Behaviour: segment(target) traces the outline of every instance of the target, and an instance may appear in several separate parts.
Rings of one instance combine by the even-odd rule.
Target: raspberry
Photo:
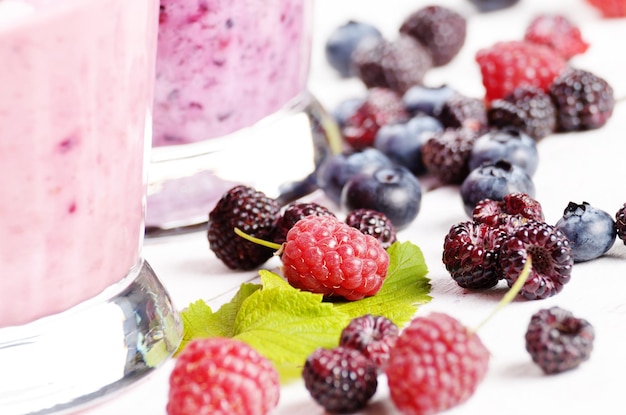
[[[369,90],[364,102],[360,105],[356,112],[347,119],[342,131],[343,136],[348,144],[355,150],[372,147],[377,131],[384,125],[408,120],[408,114],[405,108],[401,97],[393,91],[387,88],[373,88]]]
[[[247,344],[237,340],[225,338],[207,338],[194,340],[187,345],[177,358],[169,379],[169,397],[167,408],[167,415],[261,415],[268,414],[278,403],[280,392],[279,376],[271,362]]]
[[[490,354],[476,333],[471,332],[457,320],[445,313],[432,313],[427,316],[414,318],[401,333],[395,346],[391,351],[386,372],[391,399],[402,414],[433,414],[449,409],[462,403],[470,398],[487,373]]]
[[[346,217],[345,221],[348,225],[358,229],[365,234],[373,236],[380,242],[382,247],[385,249],[389,248],[397,239],[396,230],[393,224],[384,213],[372,209],[363,208],[350,211]]]
[[[589,45],[582,37],[580,30],[575,24],[564,16],[559,14],[543,14],[535,17],[528,26],[524,35],[524,40],[533,43],[545,45],[553,49],[566,60],[570,60],[573,56],[584,53],[588,49]]]
[[[486,93],[485,98],[487,102],[504,97],[513,92],[518,87],[528,85],[537,87],[546,92],[555,79],[567,68],[567,62],[552,49],[546,46],[523,41],[500,41],[489,47],[481,49],[474,56],[479,65]]]
[[[442,261],[453,279],[460,287],[477,290],[490,288],[496,285],[503,276],[499,260],[499,249],[507,233],[497,228],[481,223],[467,221],[452,226],[444,240]]]
[[[471,154],[473,144],[480,134],[475,131],[467,128],[448,128],[440,132],[433,132],[421,148],[423,162],[428,172],[437,178],[443,183],[448,184],[458,184],[462,182],[469,173],[469,158]]]
[[[547,374],[553,374],[576,368],[583,362],[588,360],[592,351],[595,334],[594,328],[587,320],[575,317],[571,312],[556,306],[540,310],[531,317],[525,336],[526,348],[535,363]]]
[[[317,348],[308,357],[305,363],[302,374],[305,386],[315,401],[331,413],[353,413],[365,407],[376,391],[378,385],[377,376],[377,369],[374,363],[362,354],[358,350],[346,347],[339,346],[332,349]]]
[[[558,77],[550,88],[549,92],[555,104],[557,112],[557,123],[559,131],[582,131],[596,129],[602,127],[612,115],[615,103],[613,88],[609,85],[607,81],[592,73],[581,69],[571,69]]]
[[[374,316],[370,314],[365,315],[352,319],[348,325],[344,328],[340,336],[339,345],[358,350],[366,357],[373,361],[376,366],[379,370],[384,370],[388,360],[390,351],[395,345],[399,332],[398,326],[384,316]]]
[[[413,37],[427,48],[432,56],[434,66],[442,66],[450,62],[458,53],[465,43],[467,22],[465,18],[458,13],[448,8],[440,6],[432,5],[423,8],[409,15],[403,22],[399,30],[404,33]]]
[[[207,235],[210,248],[225,265],[234,270],[248,270],[256,268],[268,260],[273,255],[274,251],[268,248],[243,239],[234,233],[234,228],[238,228],[247,234],[262,239],[270,239],[275,230],[276,224],[280,216],[280,206],[275,200],[249,186],[238,185],[226,192],[218,202],[209,215]]]
[[[341,297],[350,301],[377,294],[386,276],[389,263],[389,256],[378,241],[372,235],[367,235],[332,216],[308,216],[297,222],[287,234],[287,240],[283,246],[282,257],[284,275],[291,285],[299,289],[321,294],[327,297]]]
[[[606,18],[611,18],[626,17],[626,0],[587,0],[587,2],[596,8],[601,11],[602,15]]]
[[[623,241],[626,246],[626,202],[616,213],[615,216],[615,225],[616,229],[617,237]]]
[[[474,221],[487,224],[494,227],[503,226],[505,229],[510,222],[507,220],[509,216],[519,216],[519,223],[525,222],[529,219],[540,221],[544,221],[544,215],[542,207],[540,203],[529,195],[524,193],[515,192],[504,196],[502,200],[484,199],[476,204],[472,216]]]
[[[570,278],[573,265],[573,259],[568,239],[555,227],[544,222],[530,220],[515,229],[501,246],[500,253],[500,259],[505,279],[509,286],[513,285],[526,263],[528,255],[532,258],[532,266],[527,280],[521,289],[520,294],[528,300],[544,299],[559,293]]]
[[[285,242],[288,231],[301,219],[309,215],[326,216],[337,216],[325,206],[324,206],[314,202],[300,202],[287,206],[277,223],[273,241],[279,244]]]
[[[485,106],[483,100],[466,96],[459,93],[454,94],[445,101],[438,116],[438,118],[445,128],[462,128],[462,127],[476,131],[478,133],[484,132],[487,128],[488,122],[487,115],[487,111]]]
[[[538,88],[533,86],[521,86],[514,89],[510,94],[503,98],[492,101],[488,110],[487,114],[489,125],[494,127],[503,128],[511,126],[524,132],[538,141],[551,134],[556,130],[556,109],[549,94]]]

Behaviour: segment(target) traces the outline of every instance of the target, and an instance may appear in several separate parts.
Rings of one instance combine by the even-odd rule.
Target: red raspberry
[[[549,47],[524,41],[504,41],[496,43],[490,47],[479,50],[476,54],[475,58],[480,67],[482,81],[486,91],[485,99],[489,102],[493,100],[506,97],[518,87],[526,85],[537,87],[546,92],[556,77],[562,73],[567,67],[567,62],[559,54]]]
[[[343,136],[348,144],[355,150],[372,147],[376,135],[378,131],[383,125],[404,121],[408,119],[408,114],[404,106],[401,96],[390,89],[378,87],[369,90],[364,101],[355,112],[346,121],[342,131]]]
[[[587,2],[602,12],[603,16],[607,18],[611,18],[626,17],[626,0],[587,0]]]
[[[305,363],[302,374],[305,386],[313,399],[331,413],[353,413],[365,407],[370,399],[375,394],[378,385],[377,374],[377,369],[374,363],[357,350],[346,347],[339,346],[332,349],[318,348],[309,355]]]
[[[167,405],[167,415],[266,415],[278,404],[280,392],[279,376],[271,362],[247,344],[237,340],[225,338],[208,338],[194,340],[187,345],[179,355],[169,379],[169,399]]]
[[[562,15],[542,14],[534,18],[527,28],[523,39],[533,43],[545,45],[553,49],[566,60],[570,60],[573,56],[584,53],[588,49],[589,45],[582,37],[580,30],[574,23]]]
[[[379,370],[384,370],[388,361],[390,350],[395,346],[399,332],[398,326],[384,316],[375,316],[367,314],[362,316],[352,319],[348,325],[343,329],[340,338],[339,345],[358,350],[366,357],[373,361],[376,366]]]
[[[499,259],[499,251],[502,243],[507,235],[505,231],[487,224],[468,221],[452,226],[445,238],[442,260],[451,276],[460,287],[471,289],[486,289],[495,286],[503,276]]]
[[[550,374],[558,373],[576,368],[583,362],[588,360],[592,351],[595,334],[594,328],[587,320],[575,317],[571,312],[556,306],[540,310],[531,317],[525,336],[526,348],[533,360],[545,373]]]
[[[502,245],[500,251],[500,259],[505,279],[510,287],[514,284],[526,263],[528,256],[532,258],[532,266],[527,280],[519,292],[522,296],[529,300],[544,299],[559,293],[570,280],[573,262],[569,241],[563,233],[555,227],[544,222],[530,220],[517,227]]]
[[[282,250],[283,273],[291,285],[297,288],[330,297],[341,297],[349,301],[356,300],[376,294],[381,287],[386,276],[389,263],[389,256],[378,240],[371,235],[367,235],[332,216],[308,216],[297,222],[287,234],[287,239]]]
[[[470,331],[456,319],[444,313],[432,313],[428,316],[414,318],[401,333],[395,346],[391,351],[386,372],[391,399],[397,408],[404,414],[433,414],[449,409],[462,403],[470,398],[487,373],[489,360],[489,352],[483,344],[477,334]]]

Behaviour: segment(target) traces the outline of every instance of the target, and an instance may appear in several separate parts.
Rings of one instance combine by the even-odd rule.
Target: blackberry
[[[280,215],[280,206],[275,200],[249,186],[239,185],[232,188],[223,195],[209,214],[207,236],[210,248],[221,261],[228,267],[235,270],[248,270],[256,268],[268,260],[275,252],[271,249],[243,239],[234,233],[234,228],[238,228],[247,234],[262,239],[270,239],[274,232]]]
[[[506,229],[511,222],[508,218],[511,216],[515,216],[519,217],[518,223],[522,223],[529,219],[543,222],[545,218],[541,204],[529,195],[525,193],[516,192],[505,195],[502,200],[484,199],[478,202],[475,207],[472,215],[472,219],[477,222],[484,223],[494,227],[502,226]]]
[[[453,225],[446,236],[444,241],[442,261],[453,279],[461,288],[476,289],[486,289],[495,286],[503,276],[499,260],[499,254],[500,246],[508,234],[504,231],[486,224],[469,221]]]
[[[383,213],[373,209],[363,208],[350,211],[344,221],[349,225],[358,229],[365,234],[375,237],[381,244],[383,248],[387,249],[397,240],[396,231],[394,226],[387,216]]]
[[[549,90],[550,95],[555,103],[557,115],[557,128],[562,132],[575,131],[583,131],[595,129],[602,127],[612,115],[615,103],[614,92],[610,84],[602,78],[588,71],[572,68],[555,79]]]
[[[459,93],[455,93],[448,98],[444,103],[438,117],[445,128],[465,128],[473,130],[479,133],[486,132],[488,124],[487,111],[485,106],[483,100],[467,96]]]
[[[374,362],[379,371],[383,371],[388,360],[390,351],[395,345],[399,332],[398,326],[389,319],[383,316],[376,316],[369,314],[352,319],[348,325],[342,330],[340,337],[339,345],[355,349]]]
[[[431,133],[430,138],[426,140],[421,149],[422,155],[422,161],[428,172],[445,184],[459,184],[466,178],[469,173],[469,160],[474,142],[478,137],[479,134],[473,130],[465,128],[447,128],[440,132]]]
[[[448,63],[458,54],[465,42],[467,29],[467,23],[465,18],[457,12],[442,6],[433,5],[422,8],[411,14],[403,21],[400,28],[400,32],[411,36],[427,47],[432,56],[434,66],[442,66]]]
[[[387,124],[406,121],[409,117],[402,100],[401,96],[392,90],[387,88],[373,88],[369,90],[364,102],[357,108],[354,114],[347,118],[344,126],[341,131],[345,140],[352,149],[357,150],[372,147],[379,128]]]
[[[378,87],[387,88],[388,86],[382,63],[386,48],[389,41],[384,38],[366,38],[356,47],[351,56],[351,60],[352,70],[355,74],[367,88],[373,88]]]
[[[377,368],[373,361],[369,359],[356,349],[339,346],[332,349],[318,348],[311,353],[306,360],[302,374],[305,386],[314,400],[331,413],[353,413],[365,407],[376,391],[378,385],[377,378]]]
[[[532,315],[525,335],[526,349],[535,363],[547,374],[555,374],[576,368],[583,362],[588,360],[592,351],[595,334],[594,328],[587,320],[574,316],[571,312],[556,306],[546,309],[542,309]]]
[[[287,206],[277,223],[275,233],[273,238],[274,242],[281,244],[286,241],[287,232],[301,219],[310,215],[323,216],[337,216],[325,206],[324,206],[314,202],[302,202],[300,203],[295,203]]]
[[[615,225],[616,229],[617,237],[623,241],[626,246],[626,202],[616,213],[615,216]]]
[[[492,101],[487,112],[488,121],[490,126],[498,128],[513,127],[522,131],[538,141],[553,133],[556,129],[556,109],[549,94],[538,88],[533,86],[520,86],[510,94],[503,98]]]
[[[544,222],[530,220],[515,229],[500,247],[500,259],[504,277],[510,287],[512,286],[520,274],[529,256],[532,260],[532,267],[527,280],[521,289],[520,294],[528,300],[544,299],[559,293],[570,280],[573,262],[569,241],[565,235],[555,227]]]

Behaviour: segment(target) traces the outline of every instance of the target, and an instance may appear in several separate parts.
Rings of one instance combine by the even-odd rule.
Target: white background
[[[626,247],[619,239],[609,253],[600,259],[575,265],[570,283],[555,297],[539,301],[516,301],[499,312],[479,333],[491,353],[490,369],[486,378],[469,402],[445,413],[452,415],[461,414],[624,414],[626,319]],[[464,48],[452,63],[427,74],[426,83],[432,85],[447,83],[465,94],[481,97],[483,93],[479,70],[474,60],[475,51],[499,40],[520,39],[531,17],[541,12],[560,12],[578,24],[591,47],[585,54],[572,60],[572,65],[595,72],[611,83],[618,98],[626,97],[626,57],[622,43],[626,37],[626,20],[605,20],[582,0],[522,0],[514,8],[484,15],[477,14],[467,0],[436,1],[469,16],[468,35]],[[539,143],[540,164],[534,179],[537,190],[536,197],[543,206],[547,222],[553,224],[559,219],[568,203],[585,201],[614,215],[626,200],[624,161],[626,157],[626,102],[617,104],[613,117],[604,128],[590,132],[553,135]],[[466,219],[457,187],[448,186],[424,193],[420,214],[411,226],[399,234],[400,240],[410,240],[423,250],[430,273],[433,300],[419,309],[419,316],[436,310],[449,313],[469,326],[479,323],[493,308],[506,289],[502,284],[486,293],[467,292],[457,287],[441,263],[442,241],[450,226]],[[241,282],[253,278],[255,273],[230,273],[210,252],[203,232],[193,234],[146,241],[145,256],[169,290],[176,305],[180,308],[201,297],[214,306],[228,300]],[[316,21],[310,90],[330,109],[342,99],[363,94],[364,88],[358,80],[341,80],[326,64],[323,53],[324,42],[331,30],[350,19],[374,23],[390,38],[396,35],[400,23],[407,14],[431,3],[417,0],[317,0]],[[523,337],[530,317],[537,309],[558,305],[591,322],[596,327],[596,340],[591,359],[576,370],[554,376],[544,376],[525,351]],[[172,366],[171,361],[150,378],[86,413],[92,415],[135,414],[164,415],[167,398],[167,378]],[[325,414],[308,395],[300,382],[283,389],[276,415]],[[362,414],[395,414],[383,377],[372,403]]]

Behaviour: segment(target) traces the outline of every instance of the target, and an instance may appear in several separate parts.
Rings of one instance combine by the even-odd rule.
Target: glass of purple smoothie
[[[146,225],[149,236],[179,230],[191,229],[206,222],[210,210],[225,191],[236,184],[248,184],[285,203],[310,192],[314,187],[311,176],[322,158],[334,149],[331,120],[307,89],[312,35],[313,0],[161,0],[153,123],[154,135]]]
[[[158,0],[0,0],[0,166],[4,173],[0,179],[0,369],[0,411],[3,415],[44,414],[71,411],[127,386],[160,366],[177,349],[182,333],[181,323],[166,291],[142,255],[147,177],[158,20]]]

